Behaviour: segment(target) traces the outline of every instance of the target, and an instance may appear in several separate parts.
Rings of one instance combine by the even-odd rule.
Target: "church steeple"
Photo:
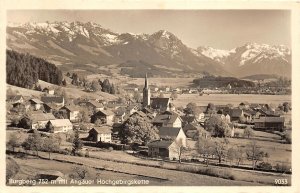
[[[150,90],[148,86],[148,83],[147,74],[146,72],[145,79],[145,83],[143,91],[143,107],[151,106],[150,105]]]
[[[147,78],[147,74],[146,72],[145,79],[145,84],[144,88],[148,88],[148,82]]]

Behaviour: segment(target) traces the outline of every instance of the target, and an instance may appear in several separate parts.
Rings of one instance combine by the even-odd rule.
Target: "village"
[[[33,152],[33,155],[40,155],[47,151],[51,160],[51,154],[59,154],[83,157],[91,157],[99,152],[101,158],[111,158],[116,162],[126,161],[128,156],[134,157],[133,164],[142,164],[149,163],[164,167],[170,164],[177,164],[175,170],[202,173],[193,167],[203,166],[210,166],[228,168],[238,168],[247,171],[251,170],[275,173],[291,174],[291,164],[289,159],[291,152],[291,121],[290,117],[291,105],[287,102],[274,107],[274,105],[259,103],[251,103],[243,101],[237,106],[228,104],[218,105],[210,103],[205,106],[199,106],[191,101],[186,101],[186,106],[182,108],[175,107],[173,103],[177,96],[176,92],[166,97],[162,94],[153,98],[149,84],[150,79],[146,75],[141,101],[120,99],[112,101],[86,99],[82,98],[75,100],[66,99],[62,96],[57,96],[54,90],[47,87],[43,89],[44,94],[39,98],[24,97],[20,94],[8,95],[6,100],[7,108],[7,152]],[[204,173],[202,174],[228,179],[235,178],[225,172],[222,176],[219,172]],[[274,146],[282,147],[274,150]],[[138,91],[133,89],[134,94]],[[115,153],[119,156],[114,157]]]

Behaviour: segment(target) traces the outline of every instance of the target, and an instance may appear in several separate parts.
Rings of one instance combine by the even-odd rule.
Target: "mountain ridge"
[[[7,45],[8,49],[13,49],[20,52],[28,52],[39,57],[44,57],[48,60],[58,65],[64,70],[68,70],[72,68],[79,68],[88,70],[85,65],[91,64],[95,66],[103,66],[113,64],[120,64],[130,61],[142,61],[142,63],[147,63],[153,66],[161,66],[166,74],[179,74],[194,73],[194,74],[206,72],[217,75],[227,75],[244,76],[254,74],[249,68],[255,61],[247,58],[241,66],[242,54],[233,56],[234,52],[246,52],[245,47],[239,47],[230,51],[218,50],[212,48],[204,47],[196,49],[189,48],[174,34],[165,30],[160,30],[151,34],[116,33],[104,27],[99,24],[91,22],[84,22],[45,22],[41,23],[29,22],[22,24],[8,24],[7,29]],[[271,58],[272,54],[266,53],[261,60],[257,59],[259,64],[263,63],[271,63],[280,57]],[[290,63],[290,59],[287,58],[285,63],[280,60],[275,64],[280,63],[281,70]],[[278,47],[278,50],[285,51],[285,47]],[[270,49],[274,51],[275,48],[266,46],[266,49]],[[277,71],[271,71],[275,74],[281,73]],[[270,62],[265,60],[269,58],[273,60]],[[289,68],[285,73],[288,74]],[[244,73],[249,71],[250,74]],[[266,66],[270,68],[270,64]]]

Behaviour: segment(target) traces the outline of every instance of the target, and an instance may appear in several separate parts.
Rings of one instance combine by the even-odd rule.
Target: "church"
[[[171,106],[170,102],[170,98],[160,98],[162,97],[155,98],[151,97],[151,92],[149,87],[147,73],[145,76],[145,84],[143,90],[143,105],[142,103],[143,108],[150,108],[159,112],[169,111]]]

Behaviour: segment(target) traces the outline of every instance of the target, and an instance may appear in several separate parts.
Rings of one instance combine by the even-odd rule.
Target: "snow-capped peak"
[[[230,53],[234,52],[234,50],[227,50],[217,49],[207,46],[203,47],[198,47],[196,52],[203,55],[219,62],[222,62],[222,59],[227,57],[231,54]]]

